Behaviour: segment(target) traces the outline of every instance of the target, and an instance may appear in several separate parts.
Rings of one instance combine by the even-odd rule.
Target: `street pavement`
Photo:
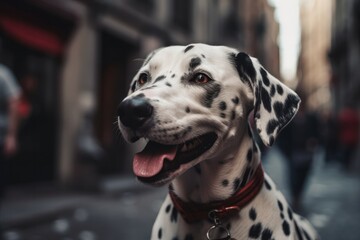
[[[360,240],[360,178],[359,163],[350,171],[346,171],[342,169],[339,163],[325,163],[322,150],[316,154],[311,174],[307,183],[307,187],[303,199],[300,214],[306,217],[315,226],[323,240]],[[287,176],[286,177],[287,168],[286,161],[277,149],[269,153],[264,164],[265,168],[269,174],[277,184],[279,188],[290,201],[290,197]]]
[[[132,177],[120,179],[121,188],[111,187],[111,191],[102,191],[95,193],[66,191],[52,187],[33,186],[33,188],[12,190],[3,204],[0,217],[0,224],[5,228],[3,235],[3,240],[111,240],[132,239],[136,240],[149,239],[152,223],[166,193],[166,188],[155,188],[143,186]],[[344,171],[336,164],[327,165],[323,162],[321,152],[316,157],[314,165],[303,200],[302,214],[308,218],[318,230],[324,240],[360,240],[360,171],[354,171],[349,173]],[[277,184],[279,189],[289,198],[286,161],[276,149],[268,153],[264,162],[265,169]]]
[[[11,192],[9,197],[3,204],[0,217],[0,223],[5,229],[3,236],[3,240],[109,240],[132,239],[147,239],[151,231],[152,222],[155,220],[156,214],[166,193],[166,188],[153,188],[144,186],[136,181],[133,176],[125,180],[128,186],[126,189],[113,189],[109,192],[93,193],[72,192],[64,191],[60,189],[55,191],[49,187],[41,187],[33,192],[25,190],[26,194],[15,191],[15,193]]]

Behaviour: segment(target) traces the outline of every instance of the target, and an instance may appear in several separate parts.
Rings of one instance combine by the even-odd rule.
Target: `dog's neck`
[[[250,127],[245,125],[244,129],[237,134],[231,142],[237,144],[229,144],[231,149],[227,149],[227,153],[235,153],[232,155],[226,155],[225,152],[222,156],[218,156],[213,159],[208,159],[203,161],[172,182],[171,186],[176,194],[184,201],[190,201],[200,203],[207,203],[213,201],[223,200],[231,196],[248,182],[260,163],[260,152],[256,144],[253,139]]]

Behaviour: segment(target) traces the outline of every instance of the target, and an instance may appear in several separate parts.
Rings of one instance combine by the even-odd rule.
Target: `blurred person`
[[[19,99],[18,111],[19,125],[19,132],[18,136],[19,140],[19,148],[21,148],[21,154],[30,154],[35,156],[37,151],[42,148],[43,139],[47,139],[47,127],[50,122],[47,115],[39,93],[40,89],[40,81],[36,74],[32,72],[26,72],[20,79],[20,81],[22,92]]]
[[[40,106],[39,93],[38,95],[39,87],[39,81],[35,74],[31,73],[26,73],[20,80],[22,91],[19,101],[18,109],[21,127],[28,127],[23,125],[31,124],[35,121],[35,122],[41,119],[41,116],[39,117],[43,111]]]
[[[306,106],[306,99],[302,97],[302,102],[300,105],[299,111],[295,117],[283,131],[280,135],[279,147],[287,159],[289,168],[288,172],[289,174],[290,190],[292,201],[292,205],[295,210],[301,211],[301,203],[307,180],[308,180],[309,174],[313,164],[314,153],[319,140],[318,119],[315,113],[307,111]]]
[[[4,196],[5,189],[6,183],[5,185],[6,177],[5,178],[6,171],[5,162],[8,157],[12,156],[16,152],[17,148],[17,136],[18,120],[17,107],[20,94],[20,89],[14,76],[10,70],[4,65],[0,64],[0,209],[1,207],[1,201]],[[2,236],[1,226],[0,227],[0,240]]]
[[[337,161],[338,157],[339,146],[338,135],[338,122],[336,117],[333,113],[329,112],[327,112],[323,115],[322,120],[322,137],[321,135],[323,146],[324,146],[325,156],[325,162],[328,163]]]
[[[359,133],[359,117],[357,111],[349,106],[341,110],[339,114],[339,130],[340,152],[341,163],[345,169],[349,170],[351,167],[355,151],[358,143]]]

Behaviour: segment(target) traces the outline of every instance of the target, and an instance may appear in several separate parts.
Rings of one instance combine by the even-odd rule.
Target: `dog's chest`
[[[225,236],[227,230],[231,235],[231,239],[241,240],[244,239],[259,239],[263,240],[282,239],[316,239],[316,233],[309,223],[305,219],[294,213],[282,194],[277,190],[275,185],[270,178],[266,175],[264,183],[261,190],[254,200],[231,218],[222,220],[221,224],[221,228],[218,228],[211,232],[213,237],[209,239],[218,239]],[[178,240],[183,239],[188,240],[207,239],[207,234],[215,224],[212,221],[206,220],[190,224],[184,221],[179,212],[174,207],[172,201],[168,195],[162,206],[153,228],[151,239],[165,239]]]

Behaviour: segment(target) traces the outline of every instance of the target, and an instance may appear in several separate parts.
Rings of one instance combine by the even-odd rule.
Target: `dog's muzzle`
[[[118,109],[117,113],[120,118],[121,123],[126,127],[133,129],[131,130],[136,130],[140,128],[145,125],[146,122],[152,118],[153,112],[153,107],[145,98],[141,97],[132,97],[134,98],[127,99],[121,102],[118,108]]]

